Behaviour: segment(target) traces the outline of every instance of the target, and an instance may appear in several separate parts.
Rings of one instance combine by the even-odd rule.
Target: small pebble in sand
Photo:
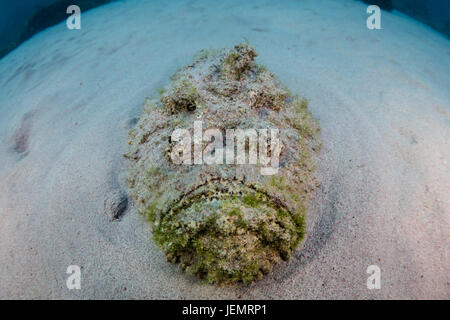
[[[128,207],[128,197],[122,190],[116,190],[109,193],[106,198],[104,202],[104,206],[105,212],[108,216],[111,221],[114,220],[120,219],[120,218]]]

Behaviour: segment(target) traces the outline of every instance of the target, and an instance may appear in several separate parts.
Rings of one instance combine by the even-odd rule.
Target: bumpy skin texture
[[[257,65],[253,59],[258,55],[248,44],[240,44],[231,49],[212,51],[202,51],[193,63],[176,73],[157,99],[146,99],[138,124],[129,133],[129,151],[126,156],[130,160],[129,187],[138,209],[151,223],[155,242],[163,249],[169,262],[179,262],[183,270],[209,283],[232,284],[239,282],[248,283],[270,272],[274,264],[289,258],[291,253],[304,238],[306,206],[310,193],[318,184],[313,175],[314,168],[313,153],[321,147],[317,137],[319,127],[307,109],[307,100],[292,96],[276,77],[263,66]],[[188,128],[192,134],[194,121],[203,120],[203,129],[216,128],[222,131],[224,136],[227,129],[252,129],[279,128],[282,146],[278,174],[271,176],[262,176],[259,164],[181,165],[174,164],[169,156],[174,144],[170,137],[176,128]]]

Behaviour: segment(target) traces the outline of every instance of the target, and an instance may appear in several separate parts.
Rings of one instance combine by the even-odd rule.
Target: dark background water
[[[51,26],[66,20],[69,15],[66,12],[67,7],[71,5],[78,5],[82,12],[116,0],[0,0],[0,58],[15,48],[24,41],[30,38],[35,34]]]
[[[364,0],[362,1],[368,4],[375,4],[380,6],[381,9],[390,10],[396,9],[408,15],[413,18],[422,22],[434,28],[450,38],[450,0]]]
[[[38,32],[48,27],[63,21],[67,18],[66,9],[69,5],[75,4],[79,6],[82,12],[115,0],[4,0],[0,0],[0,58],[2,57]],[[376,4],[386,10],[396,9],[422,22],[427,24],[440,32],[450,39],[450,0],[361,0],[369,4]]]

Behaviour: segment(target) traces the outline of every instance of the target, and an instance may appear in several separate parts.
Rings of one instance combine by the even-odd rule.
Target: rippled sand
[[[450,42],[438,33],[398,13],[382,12],[382,30],[367,30],[366,25],[366,5],[353,1],[320,0],[296,2],[227,1],[213,5],[206,1],[189,1],[168,5],[151,1],[129,1],[111,4],[82,14],[82,31],[67,30],[64,23],[38,34],[0,61],[0,298],[290,298],[450,298],[449,278],[450,220]],[[268,277],[248,287],[222,288],[202,285],[166,262],[163,253],[152,243],[149,227],[130,204],[119,220],[111,221],[110,202],[126,190],[126,162],[122,155],[127,149],[127,133],[140,112],[140,103],[169,81],[170,76],[200,49],[230,47],[244,38],[248,38],[260,55],[257,59],[268,66],[293,91],[311,99],[310,108],[321,123],[323,145],[318,172],[321,182],[309,212],[308,237],[303,247],[288,263],[282,263]],[[82,289],[69,291],[66,286],[66,267],[71,264],[82,265]],[[381,290],[368,290],[366,268],[374,263],[381,268]]]

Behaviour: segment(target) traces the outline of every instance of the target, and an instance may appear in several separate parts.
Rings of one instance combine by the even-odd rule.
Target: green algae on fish
[[[272,270],[273,266],[283,260],[287,260],[304,238],[306,209],[309,196],[317,185],[313,172],[315,167],[313,153],[321,147],[318,137],[319,126],[307,108],[308,100],[295,96],[265,67],[255,63],[256,52],[247,42],[228,49],[201,52],[192,63],[176,73],[157,98],[145,100],[140,119],[129,135],[129,150],[126,156],[130,161],[129,182],[130,192],[139,210],[151,224],[154,240],[165,253],[168,261],[180,264],[183,270],[209,283],[225,284],[248,283],[261,278]],[[277,174],[265,175],[261,172],[262,163],[244,164],[229,163],[186,165],[174,163],[171,156],[177,143],[172,139],[172,132],[181,128],[192,134],[195,121],[202,121],[202,129],[215,128],[226,135],[227,130],[244,129],[277,129],[280,133],[281,146]],[[206,151],[209,141],[202,141],[202,151]]]

